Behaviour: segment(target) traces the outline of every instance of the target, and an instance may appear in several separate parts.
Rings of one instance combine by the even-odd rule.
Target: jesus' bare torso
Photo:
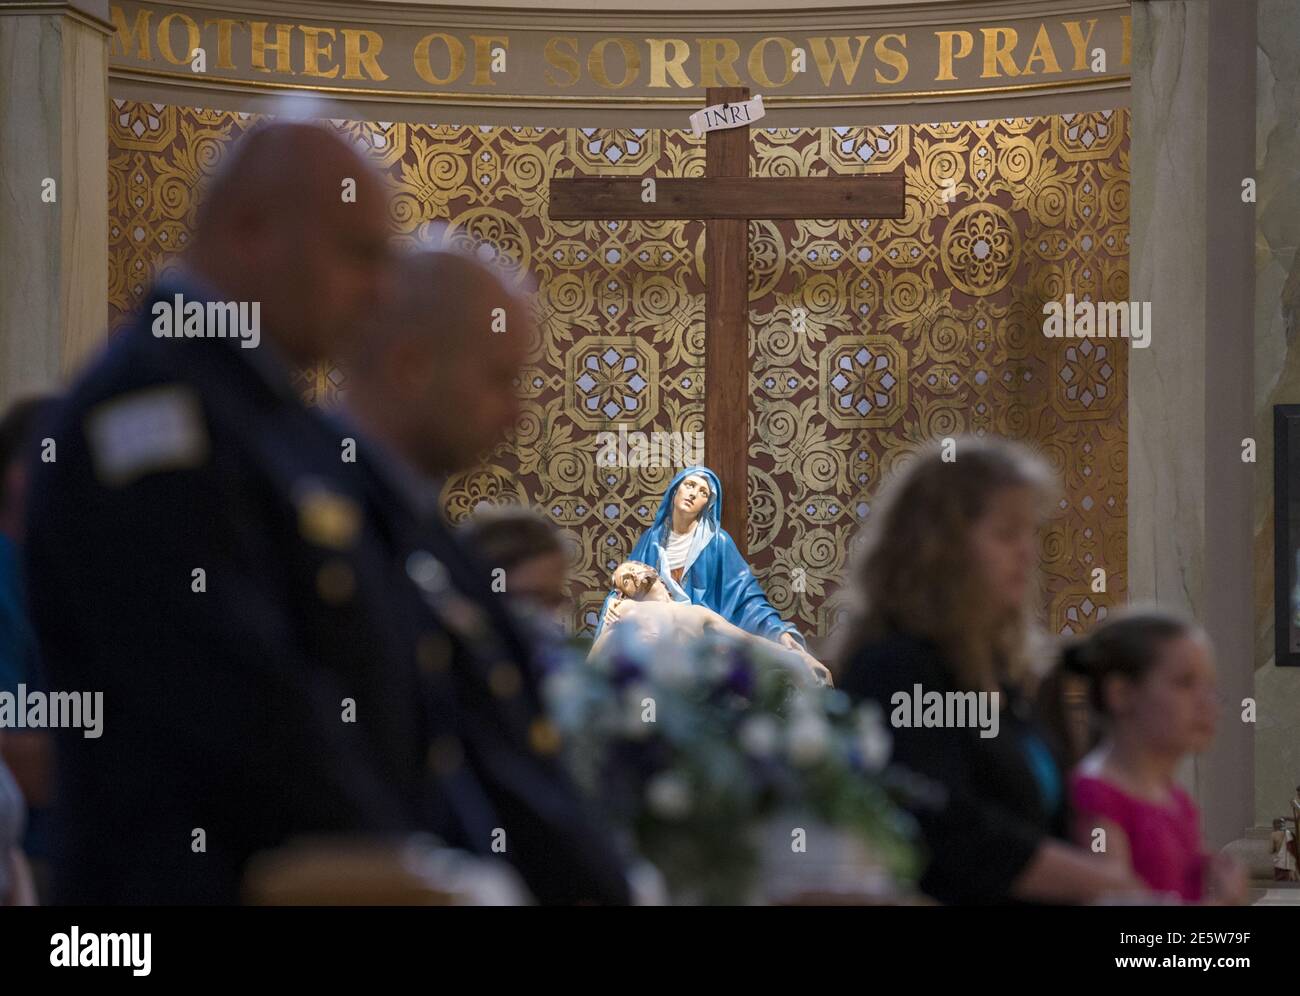
[[[674,601],[655,570],[642,562],[626,561],[613,572],[614,586],[621,596],[609,604],[601,634],[592,646],[591,656],[599,654],[615,629],[621,626],[634,628],[640,638],[651,644],[670,642],[685,643],[711,632],[746,643],[757,642],[768,652],[796,657],[816,681],[829,684],[831,680],[829,670],[800,647],[791,648],[746,632],[705,606]]]

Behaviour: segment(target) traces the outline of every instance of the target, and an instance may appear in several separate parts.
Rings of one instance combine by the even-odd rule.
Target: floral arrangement
[[[661,872],[674,902],[737,903],[789,898],[793,893],[869,892],[907,887],[920,871],[913,824],[897,803],[898,794],[917,787],[887,765],[891,740],[878,706],[852,707],[846,694],[814,684],[803,666],[779,649],[707,636],[686,641],[615,640],[591,661],[577,649],[554,670],[546,682],[547,706],[566,739],[566,756],[578,783],[595,799],[635,851]],[[770,888],[775,878],[780,879],[780,897]]]

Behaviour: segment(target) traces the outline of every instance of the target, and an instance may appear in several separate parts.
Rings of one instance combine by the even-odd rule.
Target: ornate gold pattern
[[[1015,272],[1020,250],[1018,233],[1012,217],[997,205],[975,204],[962,209],[946,226],[941,245],[941,256],[945,273],[957,289],[974,296],[988,296],[1005,287]]]
[[[1051,340],[1040,335],[1042,302],[1049,299],[1126,300],[1128,293],[1128,112],[1112,112],[917,126],[754,130],[751,172],[765,177],[903,171],[908,185],[906,216],[894,221],[751,222],[751,420],[748,535],[753,565],[776,608],[810,634],[825,633],[839,608],[837,592],[855,522],[868,515],[880,481],[911,449],[931,438],[965,432],[1005,434],[1036,444],[1062,478],[1064,494],[1043,541],[1048,619],[1055,630],[1081,628],[1124,597],[1126,560],[1126,342]],[[535,287],[540,334],[519,383],[525,411],[514,433],[483,465],[452,478],[443,497],[452,519],[464,518],[481,502],[526,501],[573,533],[572,590],[579,618],[590,623],[614,566],[649,522],[673,468],[597,468],[601,430],[703,430],[703,228],[699,222],[551,222],[545,208],[550,177],[622,172],[634,175],[697,176],[703,172],[703,141],[674,130],[509,128],[332,122],[372,154],[394,183],[393,219],[403,241],[434,240],[479,252],[521,286]],[[137,303],[159,265],[189,240],[199,181],[254,119],[247,115],[114,100],[110,140],[111,323]],[[337,370],[305,373],[299,386],[314,403],[332,404],[343,384]],[[1090,591],[1095,567],[1107,570],[1107,593]]]

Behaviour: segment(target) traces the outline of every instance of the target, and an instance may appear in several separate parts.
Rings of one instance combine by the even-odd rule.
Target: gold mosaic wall
[[[752,133],[751,173],[766,176],[905,173],[908,211],[901,221],[751,222],[752,398],[748,488],[750,561],[776,607],[812,636],[830,626],[849,537],[895,460],[925,440],[962,432],[997,433],[1031,441],[1063,477],[1065,495],[1044,539],[1048,621],[1054,630],[1083,628],[1125,597],[1127,342],[1045,339],[1040,332],[1042,301],[1065,297],[1128,300],[1128,112],[1109,112],[923,126],[757,130]],[[522,128],[333,122],[369,150],[396,186],[392,219],[404,239],[452,244],[490,254],[512,281],[534,288],[541,332],[520,385],[527,409],[517,431],[484,465],[451,481],[444,500],[456,520],[482,501],[520,500],[541,509],[573,534],[572,590],[578,623],[590,622],[612,568],[650,520],[673,468],[597,468],[598,432],[616,430],[700,431],[704,414],[702,222],[551,222],[545,208],[550,177],[587,174],[702,176],[704,142],[681,130]],[[245,114],[114,100],[110,136],[110,325],[138,302],[159,262],[184,246],[194,221],[196,185],[255,119]],[[337,370],[306,374],[301,387],[310,400],[328,406],[344,386]],[[1108,572],[1108,593],[1090,592],[1091,571],[1100,565]],[[805,332],[792,330],[797,307],[807,315]],[[794,568],[804,569],[805,591],[793,591]]]

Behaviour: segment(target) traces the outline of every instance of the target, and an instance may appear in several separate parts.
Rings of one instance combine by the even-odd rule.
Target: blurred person
[[[449,836],[487,817],[475,785],[463,771],[429,768],[431,744],[449,724],[451,686],[419,673],[399,633],[405,616],[390,603],[392,560],[364,501],[342,472],[337,433],[303,403],[294,385],[295,369],[336,356],[385,292],[390,256],[387,199],[379,177],[356,150],[330,131],[306,124],[273,124],[253,130],[230,149],[201,200],[194,243],[181,268],[158,280],[136,315],[74,386],[49,430],[59,449],[57,462],[36,465],[29,512],[26,562],[33,616],[53,687],[103,693],[103,736],[92,740],[73,728],[59,731],[55,899],[80,904],[234,903],[250,858],[304,836],[382,836],[431,827]],[[214,334],[223,302],[261,319],[238,336]],[[180,300],[182,324],[166,324],[170,305]],[[355,201],[340,198],[343,181],[356,181]]]
[[[20,686],[39,690],[44,687],[34,630],[29,618],[20,551],[23,541],[30,462],[35,459],[40,426],[51,417],[56,402],[50,397],[34,397],[13,404],[0,421],[0,691],[18,696]],[[13,781],[26,803],[27,817],[23,848],[33,871],[33,881],[44,882],[48,845],[48,807],[53,793],[53,742],[49,732],[23,729],[0,729],[0,765],[7,765]]]
[[[492,590],[505,598],[532,645],[532,659],[541,678],[563,665],[570,640],[570,613],[566,593],[568,578],[569,554],[564,533],[542,514],[523,506],[505,505],[501,506],[480,506],[457,530],[461,545],[492,573]]]
[[[558,616],[566,606],[568,559],[562,532],[540,513],[521,506],[508,505],[479,508],[460,526],[461,544],[473,551],[481,563],[501,572],[499,589],[517,603],[522,603],[539,613]]]
[[[1039,524],[1054,485],[1049,469],[1025,448],[1000,440],[960,437],[950,462],[937,445],[918,454],[891,480],[874,508],[853,573],[856,588],[835,671],[838,686],[854,700],[874,700],[891,719],[893,761],[935,781],[946,791],[947,803],[942,808],[914,807],[930,860],[919,883],[924,892],[944,903],[1087,902],[1141,889],[1133,872],[1071,845],[1063,775],[1028,704],[1033,650],[1032,607],[1036,593]],[[905,704],[937,693],[940,701],[967,701],[970,692],[992,706],[990,727],[949,721],[945,712],[935,722],[913,723]]]
[[[33,677],[36,671],[37,649],[36,637],[28,620],[20,566],[21,562],[19,551],[23,538],[27,499],[30,452],[39,423],[50,415],[52,399],[32,398],[13,404],[0,420],[0,688],[12,689],[20,682]]]
[[[35,893],[22,845],[26,810],[21,792],[5,764],[0,760],[0,906],[31,905],[35,903]],[[0,741],[5,737],[0,730]]]
[[[1298,877],[1293,833],[1287,826],[1284,818],[1274,818],[1272,825],[1272,832],[1270,836],[1273,870],[1273,880],[1278,881],[1296,881]]]
[[[1129,867],[1152,891],[1171,894],[1183,901],[1243,904],[1247,893],[1244,869],[1227,855],[1208,855],[1200,838],[1199,808],[1175,780],[1176,767],[1189,755],[1205,750],[1213,739],[1216,718],[1215,675],[1208,638],[1200,628],[1171,614],[1149,610],[1126,612],[1110,617],[1063,649],[1062,667],[1087,679],[1091,705],[1103,719],[1103,739],[1070,776],[1070,792],[1075,814],[1075,838],[1081,846],[1091,846],[1102,830],[1107,855]]]
[[[457,748],[483,784],[506,840],[505,854],[542,904],[627,903],[629,894],[623,862],[559,762],[559,734],[542,709],[536,644],[492,582],[494,564],[455,535],[442,516],[439,487],[449,474],[472,467],[505,439],[521,412],[515,384],[535,330],[524,300],[509,291],[494,272],[475,260],[449,251],[420,251],[399,259],[395,276],[397,291],[371,324],[350,363],[346,418],[357,430],[358,473],[367,475],[377,502],[386,506],[397,561],[407,568],[394,597],[415,597],[423,612],[418,652],[429,669],[445,669],[456,682],[460,707]],[[487,851],[494,842],[485,835],[470,843],[473,850]],[[553,597],[554,575],[543,586],[543,597]],[[429,659],[431,646],[444,649],[449,656]]]

